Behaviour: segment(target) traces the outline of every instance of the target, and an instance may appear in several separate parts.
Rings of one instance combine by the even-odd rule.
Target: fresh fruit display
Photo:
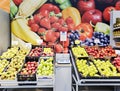
[[[28,75],[35,74],[38,64],[38,62],[34,61],[27,61],[24,65],[20,72],[21,75]]]
[[[110,35],[105,35],[104,33],[100,32],[93,32],[93,34],[92,38],[88,38],[84,41],[81,42],[81,45],[94,46],[95,45],[102,46],[106,46],[110,44]]]
[[[85,47],[86,50],[89,55],[94,57],[95,58],[101,58],[110,57],[114,57],[118,55],[116,54],[114,49],[110,46],[102,47],[101,48],[99,47],[94,46],[88,47],[89,46]]]
[[[40,53],[44,50],[40,47],[34,47],[36,48],[32,49],[28,55],[28,56],[33,57],[38,57],[42,54]]]
[[[54,61],[53,57],[48,57],[50,58],[40,58],[40,64],[38,65],[37,74],[39,76],[50,76],[54,74],[53,71],[54,71],[53,67],[54,69],[53,62]]]
[[[76,64],[78,71],[81,75],[83,77],[113,77],[120,76],[120,74],[117,69],[116,67],[120,68],[118,67],[120,66],[116,63],[120,62],[118,57],[117,59],[115,59],[111,64],[111,61],[110,60],[100,59],[95,59],[91,60],[85,59],[76,59]]]
[[[3,53],[0,57],[0,58],[5,59],[10,59],[15,56],[19,49],[18,47],[13,47],[9,49],[5,52],[3,52]]]
[[[21,69],[26,55],[27,55],[28,51],[24,49],[20,49],[17,53],[11,60],[10,64],[8,65],[6,70],[3,71],[5,72],[0,73],[0,79],[3,80],[15,80],[16,79],[16,75],[20,70]]]
[[[72,50],[74,56],[78,58],[79,57],[88,57],[88,55],[84,48],[79,46],[75,47],[73,47]]]
[[[42,52],[41,56],[44,57],[54,56],[54,50],[51,48],[43,48],[43,52]]]
[[[93,60],[93,61],[97,68],[101,76],[105,77],[114,76],[118,76],[119,74],[117,71],[116,67],[113,65],[112,64],[110,61],[111,60],[105,60],[95,59],[97,60]]]
[[[64,49],[65,49],[69,50],[66,48],[72,45],[74,46],[76,40],[80,40],[79,44],[83,45],[92,46],[94,45],[105,46],[109,45],[110,41],[109,35],[110,33],[110,26],[109,28],[110,22],[109,24],[110,16],[110,12],[113,10],[118,10],[119,6],[119,1],[115,0],[108,1],[100,0],[36,0],[38,1],[31,0],[27,1],[23,0],[13,0],[18,10],[16,11],[17,13],[13,14],[13,17],[11,21],[11,29],[13,34],[24,41],[32,44],[33,45],[43,45],[41,44],[47,45],[51,44],[55,46],[55,51],[59,53],[64,53]],[[62,33],[60,32],[66,32],[66,39],[64,43],[61,40]],[[75,32],[78,32],[78,35],[74,35]],[[29,7],[25,8],[28,4],[26,3],[29,3]],[[97,35],[96,31],[97,32],[99,33]]]
[[[118,70],[120,73],[120,56],[119,56],[115,58],[114,58],[112,62]]]
[[[78,73],[79,71],[81,73],[83,77],[91,77],[95,76],[93,77],[98,76],[96,77],[100,76],[98,73],[98,71],[95,66],[92,62],[89,62],[89,65],[87,61],[89,60],[83,59],[77,59],[76,61],[76,65],[78,69]]]
[[[6,59],[0,59],[0,73],[2,73],[7,65],[9,64],[9,61]]]
[[[100,48],[101,53],[105,53],[106,56],[114,57],[118,56],[117,55],[114,49],[110,46],[108,46]]]
[[[53,48],[49,47],[44,47],[44,49],[41,45],[41,47],[39,46],[37,46],[33,48],[28,55],[30,57],[38,57],[43,56],[41,57],[48,56],[46,57],[50,56],[54,56],[54,52]]]

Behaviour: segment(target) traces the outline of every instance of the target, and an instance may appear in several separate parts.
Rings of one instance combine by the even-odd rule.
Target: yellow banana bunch
[[[42,41],[38,35],[32,31],[31,30],[29,26],[27,24],[27,20],[23,18],[18,18],[14,20],[11,22],[11,29],[12,33],[18,37],[19,38],[23,40],[32,44],[33,45],[39,45],[43,42]]]

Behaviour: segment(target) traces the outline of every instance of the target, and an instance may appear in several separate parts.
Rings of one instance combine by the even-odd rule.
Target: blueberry
[[[104,38],[104,36],[102,35],[100,36],[98,37],[100,38]]]
[[[79,35],[75,34],[74,33],[75,39],[79,39]]]
[[[108,35],[105,36],[109,39],[111,37]]]
[[[107,44],[103,44],[103,46],[107,46]]]
[[[73,40],[72,42],[70,42],[71,45],[75,45],[74,44]]]
[[[85,42],[85,45],[89,45],[89,42]]]
[[[75,33],[79,34],[79,31],[76,30]]]
[[[71,34],[70,37],[71,39],[75,39],[75,38],[74,34]]]
[[[94,36],[90,39],[94,40],[96,38]]]
[[[91,42],[91,43],[88,44],[91,46],[95,45]]]
[[[100,39],[100,42],[104,42],[105,40],[104,39]]]
[[[93,40],[89,38],[85,39],[89,42],[93,42]]]

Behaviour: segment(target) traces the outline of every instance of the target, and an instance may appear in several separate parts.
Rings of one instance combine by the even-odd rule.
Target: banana
[[[27,24],[27,20],[23,18],[18,18],[14,20],[11,22],[11,29],[12,33],[18,37],[19,38],[23,40],[32,44],[33,45],[39,45],[43,42],[42,41],[38,35],[32,31],[31,30],[29,26]]]

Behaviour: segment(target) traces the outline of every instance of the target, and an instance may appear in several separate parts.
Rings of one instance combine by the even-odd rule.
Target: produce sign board
[[[10,3],[10,7],[11,31],[12,35],[17,37],[17,39],[25,42],[30,43],[33,45],[54,45],[55,51],[55,52],[60,53],[68,53],[68,47],[72,45],[74,45],[76,40],[80,40],[79,45],[83,45],[94,46],[92,45],[106,46],[110,44],[110,12],[113,11],[120,10],[119,7],[119,0],[91,0],[63,0],[32,0],[28,1],[20,0],[11,0]]]

